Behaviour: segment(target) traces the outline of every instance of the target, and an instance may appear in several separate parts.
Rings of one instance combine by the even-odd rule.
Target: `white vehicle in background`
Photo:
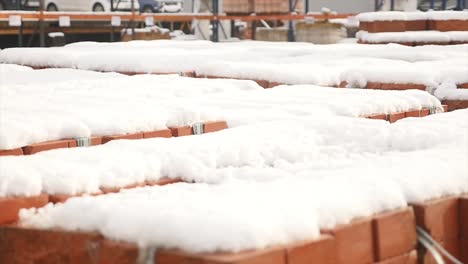
[[[138,0],[140,5],[140,12],[143,13],[174,13],[181,12],[183,8],[183,0]]]
[[[105,12],[111,12],[111,0],[45,0],[45,6],[47,11],[82,11]],[[113,0],[114,11],[131,11],[131,0]],[[139,5],[138,0],[134,0],[134,8],[137,12],[139,9]]]

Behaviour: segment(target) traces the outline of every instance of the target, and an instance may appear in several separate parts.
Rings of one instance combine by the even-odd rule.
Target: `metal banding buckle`
[[[87,147],[91,146],[91,138],[87,137],[79,137],[81,138],[76,138],[76,143],[77,147]]]
[[[192,125],[193,134],[195,135],[199,135],[204,133],[204,124],[202,123],[197,123]]]

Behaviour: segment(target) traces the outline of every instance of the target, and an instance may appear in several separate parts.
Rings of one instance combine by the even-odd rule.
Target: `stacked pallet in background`
[[[223,3],[223,12],[230,14],[249,14],[253,13],[260,14],[285,14],[290,12],[289,5],[289,0],[225,0]],[[287,35],[281,28],[279,32],[270,30],[264,31],[260,33],[260,40],[268,40],[272,39],[278,41],[287,41]],[[243,31],[238,34],[241,39],[257,39],[256,35],[257,27],[257,21],[247,22],[247,26]],[[303,5],[303,1],[293,1],[293,12],[303,12],[304,8]],[[276,20],[272,20],[273,24],[280,24],[283,22]],[[269,36],[273,34],[273,37]]]
[[[409,46],[430,45],[452,45],[468,43],[468,12],[464,11],[432,11],[430,12],[382,12],[364,13],[357,16],[360,22],[360,31],[357,35],[359,43],[366,44],[380,44],[395,43]]]
[[[289,13],[289,0],[225,0],[223,3],[223,8],[225,13]],[[294,11],[298,12],[303,10],[303,1],[296,1]]]

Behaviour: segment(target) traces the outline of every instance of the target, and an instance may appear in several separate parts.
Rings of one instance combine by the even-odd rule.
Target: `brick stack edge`
[[[466,264],[466,252],[468,252],[464,232],[468,223],[467,220],[468,208],[466,195],[461,197],[447,197],[424,202],[425,203],[417,203],[412,205],[414,209],[418,226],[422,227],[427,232],[441,245],[454,256],[458,259],[464,258]],[[431,255],[423,248],[419,246],[418,251],[418,257],[421,264],[430,264],[435,263]],[[451,263],[448,259],[444,259],[447,263]]]
[[[468,20],[416,20],[412,21],[395,20],[391,21],[378,21],[360,22],[360,30],[369,32],[370,33],[393,32],[425,31],[427,30],[432,31],[448,32],[449,31],[468,31]],[[398,44],[410,46],[429,45],[449,45],[466,44],[466,42],[455,41],[447,42],[410,42],[398,43]],[[358,43],[365,44],[385,44],[388,42],[382,43],[367,43],[359,39]]]

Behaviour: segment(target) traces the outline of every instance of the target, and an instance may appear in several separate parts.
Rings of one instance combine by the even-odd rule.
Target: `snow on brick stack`
[[[391,90],[418,89],[433,93],[436,88],[446,82],[462,87],[466,85],[466,66],[467,54],[465,45],[447,46],[433,46],[409,47],[397,45],[334,45],[320,46],[303,43],[290,44],[286,43],[248,42],[233,43],[189,42],[151,41],[153,42],[123,43],[75,43],[62,48],[36,49],[7,49],[0,51],[0,62],[22,64],[30,66],[72,68],[97,71],[126,73],[133,72],[147,73],[190,72],[192,77],[223,78],[255,80],[263,88],[270,88],[283,84],[310,84],[331,87],[365,88]],[[28,73],[32,76],[39,75],[45,69],[34,73]],[[223,56],[219,56],[214,50],[223,50]],[[9,74],[5,74],[5,79],[9,80]],[[98,63],[105,60],[106,64]]]
[[[451,45],[468,43],[468,11],[440,11],[418,12],[392,12],[383,12],[363,13],[358,16],[361,31],[357,34],[359,43],[368,44],[380,44],[395,43],[408,46],[431,45]]]
[[[456,84],[450,83],[443,83],[439,88],[435,90],[434,95],[438,97],[442,102],[443,104],[448,106],[448,111],[453,111],[459,109],[463,109],[468,108],[468,75],[466,75],[463,83]]]
[[[162,175],[171,176],[177,175],[195,184],[180,183],[159,187],[147,187],[106,195],[73,198],[63,203],[21,211],[18,226],[0,226],[0,262],[13,264],[19,256],[27,262],[52,263],[56,260],[67,259],[83,263],[103,262],[108,263],[136,263],[143,258],[148,263],[185,263],[189,261],[200,263],[397,263],[415,263],[416,243],[415,220],[420,216],[407,204],[433,203],[434,199],[451,201],[431,220],[450,219],[436,230],[445,230],[444,224],[451,228],[446,237],[453,238],[453,215],[457,214],[453,199],[444,197],[468,192],[468,176],[464,162],[467,157],[465,132],[468,123],[459,121],[468,114],[468,109],[455,112],[401,121],[394,124],[342,117],[326,118],[318,116],[295,121],[274,121],[239,127],[198,137],[164,138],[141,141],[116,141],[111,144],[71,151],[57,150],[29,157],[2,157],[0,161],[4,173],[0,174],[1,195],[33,195],[61,190],[69,193],[80,190],[95,191],[101,186],[120,184],[152,175],[154,181]],[[451,159],[440,161],[443,155],[450,155]],[[94,164],[104,164],[97,170]]]
[[[116,139],[137,140],[159,137],[173,137],[213,132],[235,126],[257,122],[261,120],[289,119],[318,114],[328,116],[373,117],[383,115],[385,120],[392,122],[411,116],[423,116],[420,111],[435,113],[444,111],[440,101],[423,91],[388,91],[349,89],[339,89],[311,86],[283,86],[266,90],[251,81],[221,79],[217,80],[188,78],[179,76],[149,75],[127,76],[118,75],[114,78],[105,78],[101,80],[77,80],[69,82],[34,83],[33,77],[28,84],[15,85],[13,79],[5,89],[0,90],[1,97],[8,96],[9,100],[0,106],[3,113],[8,113],[8,118],[0,119],[0,147],[2,155],[29,155],[44,151],[60,148],[71,148],[104,144]],[[42,78],[60,73],[66,74],[67,70],[55,69],[36,74]],[[87,72],[75,70],[70,74],[70,79],[78,78]],[[299,106],[303,106],[304,110],[297,112]],[[134,87],[129,93],[128,87]],[[264,109],[268,105],[272,106],[268,109]]]

